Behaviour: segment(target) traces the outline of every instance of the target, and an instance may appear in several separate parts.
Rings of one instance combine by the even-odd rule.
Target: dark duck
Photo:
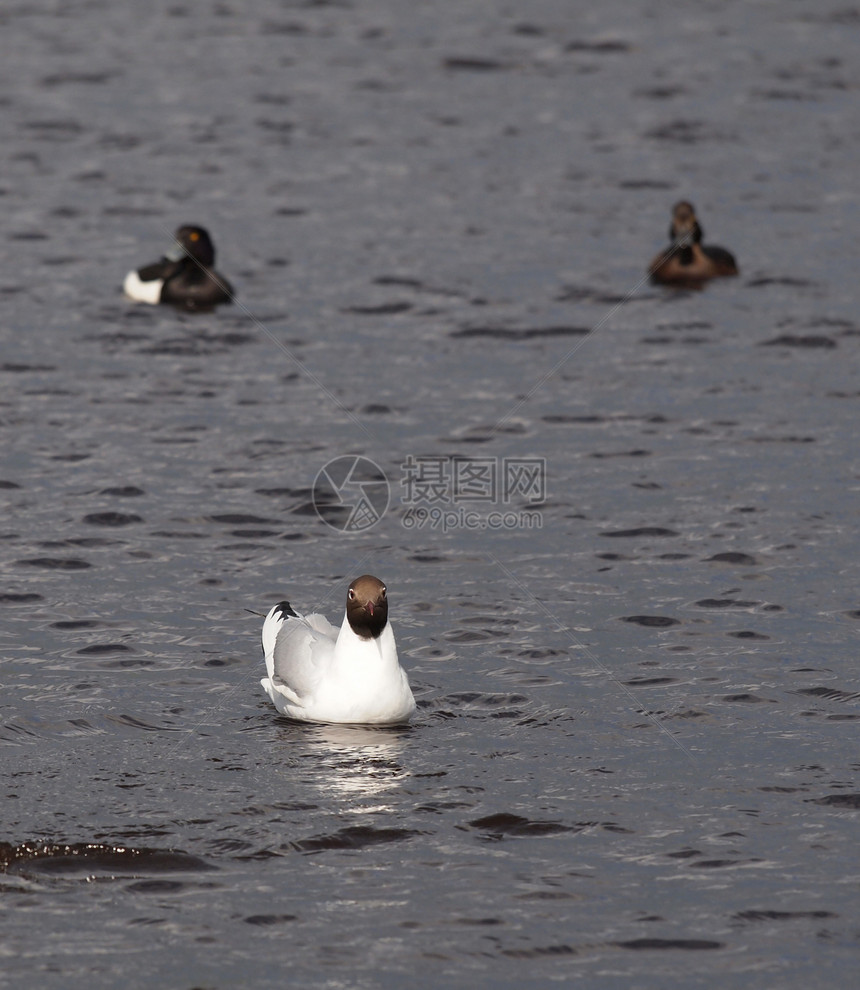
[[[653,259],[649,268],[651,280],[656,283],[688,287],[699,287],[705,282],[713,278],[738,275],[738,269],[734,256],[724,248],[703,243],[703,232],[692,204],[686,201],[680,201],[673,207],[672,220],[669,233],[671,245]]]
[[[217,305],[232,302],[233,290],[229,282],[214,270],[215,250],[209,234],[204,228],[194,225],[183,225],[174,233],[175,247],[159,260],[130,273],[125,277],[123,288],[125,295],[134,301],[155,304],[163,303],[189,311],[210,310]]]

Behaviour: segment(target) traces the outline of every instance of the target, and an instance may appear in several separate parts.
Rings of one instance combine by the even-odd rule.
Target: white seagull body
[[[348,590],[346,611],[340,631],[320,614],[298,615],[286,601],[276,604],[265,618],[262,633],[262,646],[268,675],[260,681],[263,688],[280,713],[299,720],[324,723],[393,724],[406,722],[415,710],[415,703],[406,674],[399,664],[393,631],[387,620],[388,606],[385,585],[375,577],[366,574],[352,582]]]

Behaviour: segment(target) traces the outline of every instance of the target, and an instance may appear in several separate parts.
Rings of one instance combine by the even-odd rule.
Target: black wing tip
[[[274,606],[274,613],[285,619],[289,617],[294,617],[299,618],[299,615],[292,608],[288,601],[285,600],[278,603]]]

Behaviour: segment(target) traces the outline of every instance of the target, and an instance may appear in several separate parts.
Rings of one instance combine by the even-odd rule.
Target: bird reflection
[[[341,724],[291,725],[280,736],[304,768],[312,765],[312,784],[322,797],[353,798],[377,798],[396,791],[410,775],[399,762],[411,732],[409,728]],[[350,808],[356,812],[380,811],[379,805]],[[302,774],[304,785],[311,782]]]

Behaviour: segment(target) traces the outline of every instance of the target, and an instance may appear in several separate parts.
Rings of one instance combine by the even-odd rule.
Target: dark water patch
[[[130,892],[139,893],[161,895],[177,893],[186,889],[188,885],[180,881],[162,880],[144,880],[129,884],[126,889]]]
[[[499,60],[475,56],[450,56],[443,59],[442,64],[443,68],[450,71],[482,72],[507,71],[513,67],[512,63]]]
[[[162,530],[157,530],[151,532],[151,536],[168,540],[179,539],[205,539],[209,538],[211,534],[192,531]]]
[[[851,810],[860,810],[860,793],[848,793],[846,794],[834,794],[815,799],[808,799],[808,803],[840,809]]]
[[[590,334],[590,328],[569,326],[554,326],[530,328],[512,328],[485,326],[472,326],[450,332],[449,336],[453,338],[483,338],[507,340],[527,340],[543,338],[566,337],[581,337]]]
[[[829,700],[843,702],[852,702],[860,699],[860,692],[849,692],[821,686],[817,686],[812,688],[798,689],[795,693],[800,695],[821,698],[825,700]]]
[[[682,144],[694,144],[707,139],[720,138],[725,140],[725,135],[719,135],[713,131],[709,131],[705,122],[700,120],[677,119],[663,125],[650,129],[644,133],[644,137],[653,140],[671,142]]]
[[[482,838],[489,841],[497,841],[511,837],[538,837],[580,831],[586,826],[572,827],[557,821],[535,820],[505,812],[501,812],[469,821],[466,826],[482,833]]]
[[[149,668],[156,666],[156,661],[151,659],[135,658],[122,658],[124,659],[106,660],[101,660],[98,664],[98,669],[111,670],[125,670]]]
[[[598,534],[603,537],[614,538],[628,538],[651,537],[655,538],[670,537],[675,537],[680,534],[673,530],[662,527],[639,527],[634,529],[602,531]]]
[[[356,306],[345,307],[340,311],[346,314],[376,316],[396,315],[410,311],[414,308],[412,303],[405,301],[393,301],[376,305]]]
[[[73,140],[79,137],[84,132],[84,127],[76,121],[72,120],[40,120],[23,122],[22,127],[33,132],[37,140],[61,142]],[[43,233],[40,238],[46,238]]]
[[[762,861],[757,858],[751,858],[746,860],[736,859],[723,859],[701,860],[692,865],[697,869],[723,869],[754,864]]]
[[[28,741],[39,738],[39,733],[23,725],[14,722],[10,722],[0,726],[0,740],[9,743],[18,744],[24,741]]]
[[[277,925],[297,920],[298,916],[291,914],[259,914],[249,916],[243,919],[244,922],[253,926],[260,926],[264,927]]]
[[[511,31],[512,34],[526,37],[543,37],[546,33],[545,29],[540,25],[529,22],[520,22],[512,26]]]
[[[704,559],[704,562],[717,562],[738,565],[755,565],[757,562],[754,556],[741,552],[723,552]]]
[[[816,283],[808,280],[790,277],[762,277],[757,279],[753,279],[746,282],[747,287],[763,287],[773,285],[802,288],[809,287],[813,287]]]
[[[562,302],[586,302],[601,305],[615,305],[629,302],[629,297],[611,294],[603,290],[584,286],[566,285],[555,295],[555,301]],[[591,332],[591,328],[585,332]]]
[[[832,349],[837,347],[837,342],[831,338],[823,335],[799,335],[785,334],[760,343],[759,346],[779,346],[801,348]]]
[[[99,548],[121,546],[126,545],[125,541],[113,538],[98,536],[94,537],[83,537],[71,538],[65,541],[67,545],[88,548]]]
[[[757,704],[764,703],[778,703],[773,699],[767,699],[748,692],[733,694],[723,696],[722,700],[729,703]]]
[[[59,267],[76,264],[80,263],[81,259],[76,257],[64,256],[54,256],[41,259],[41,264],[47,267]]]
[[[269,488],[255,489],[255,493],[265,497],[296,498],[305,501],[312,499],[312,489],[308,488],[298,488],[277,487]]]
[[[349,826],[327,835],[315,836],[307,839],[290,842],[289,846],[299,851],[311,853],[334,850],[355,850],[392,843],[406,841],[422,834],[417,830],[395,827],[378,828],[370,825]]]
[[[0,490],[20,490],[20,486],[13,482],[5,480],[0,479]]]
[[[843,614],[852,619],[860,619],[860,610],[850,610],[843,613]]]
[[[53,372],[57,370],[55,366],[27,364],[11,362],[5,362],[0,365],[0,372],[13,373],[42,372]]]
[[[691,951],[705,951],[725,948],[725,943],[719,941],[702,939],[682,939],[672,938],[668,939],[648,937],[610,943],[620,948],[641,951],[645,950],[668,951],[674,950]]]
[[[145,495],[144,490],[132,485],[111,487],[101,490],[100,494],[115,497],[136,497]]]
[[[840,917],[833,912],[825,910],[792,911],[776,910],[764,910],[750,909],[735,913],[732,917],[737,920],[747,922],[831,919]]]
[[[437,563],[446,562],[451,559],[442,555],[424,553],[412,554],[408,559],[421,563]]]
[[[144,721],[126,713],[115,715],[110,714],[105,716],[106,720],[122,726],[149,732],[173,732],[180,731],[177,727],[165,725],[155,725]]]
[[[631,43],[621,40],[606,40],[592,41],[577,39],[566,43],[562,49],[565,53],[621,54],[630,53],[633,49]]]
[[[688,849],[690,848],[671,852],[666,854],[667,858],[678,859],[689,859],[701,855],[701,851],[697,849]]]
[[[609,417],[598,415],[578,415],[556,414],[551,414],[541,417],[544,422],[555,424],[570,424],[585,425],[602,424],[613,421]]]
[[[250,529],[246,530],[237,530],[231,531],[230,535],[238,538],[247,539],[261,539],[274,537],[279,535],[279,531],[275,530],[261,529]]]
[[[454,298],[462,298],[464,293],[460,290],[437,285],[429,285],[417,278],[406,276],[384,275],[376,277],[372,280],[375,285],[404,288],[419,292]]]
[[[680,620],[665,616],[645,615],[634,615],[630,616],[620,617],[620,621],[631,623],[646,627],[655,628],[666,628],[681,624]]]
[[[748,630],[740,630],[726,633],[729,637],[747,640],[768,640],[771,638],[767,635]]]
[[[82,520],[85,524],[109,527],[120,527],[129,525],[143,521],[141,517],[130,513],[108,512],[91,513],[84,516]]]
[[[486,641],[493,638],[492,634],[484,631],[468,630],[456,630],[445,634],[445,640],[452,643],[466,644]]]
[[[419,279],[409,277],[393,276],[380,276],[373,279],[373,284],[384,286],[396,286],[418,290],[425,288]]]
[[[637,89],[632,92],[634,97],[658,100],[666,100],[688,93],[684,87],[676,85],[666,85]],[[662,182],[651,180],[635,180],[630,183],[619,183],[620,188],[647,189],[669,189],[674,188],[674,183]]]
[[[546,946],[542,946],[530,948],[514,948],[501,950],[502,954],[507,957],[517,959],[537,959],[550,957],[570,956],[574,956],[578,954],[577,950],[571,946],[565,943],[560,943]]]
[[[391,413],[392,411],[391,407],[385,404],[379,403],[371,403],[360,408],[359,412],[365,415],[386,415]]]
[[[673,677],[663,676],[657,676],[655,677],[638,677],[622,682],[628,686],[635,687],[657,686],[675,683],[678,683],[678,679]]]
[[[0,604],[25,604],[43,600],[43,596],[37,593],[31,592],[13,593],[15,592],[0,592]]]
[[[662,346],[672,343],[680,343],[686,345],[692,345],[696,346],[707,343],[707,338],[689,336],[681,338],[673,338],[658,336],[642,337],[641,343],[645,345]],[[693,432],[706,433],[707,431],[700,429],[696,431],[690,430],[684,432]]]
[[[321,505],[327,523],[335,528],[344,531],[352,511],[350,507],[340,507],[336,505]],[[318,517],[319,513],[316,505],[313,501],[309,501],[289,507],[289,512],[293,515],[301,516]]]
[[[725,598],[707,598],[694,602],[696,607],[707,609],[748,609],[755,608],[763,604],[758,601],[748,601]]]
[[[100,656],[111,655],[121,653],[129,653],[134,652],[132,648],[122,643],[106,643],[104,644],[93,644],[82,648],[76,651],[77,655],[86,656]],[[53,626],[58,627],[57,622]]]
[[[217,657],[206,660],[203,664],[204,667],[218,667],[220,668],[232,666],[243,662],[240,658],[221,657]]]
[[[48,88],[72,84],[93,85],[100,85],[110,81],[121,74],[117,71],[107,71],[75,72],[67,71],[55,73],[45,76],[39,81],[41,86]]]
[[[14,562],[19,566],[27,566],[47,570],[70,571],[76,571],[91,568],[93,565],[86,561],[76,558],[63,558],[40,557],[23,559]]]
[[[218,868],[199,857],[177,850],[162,850],[96,843],[53,844],[37,843],[25,843],[15,846],[8,843],[0,843],[0,862],[9,874],[111,879],[128,878],[149,874],[214,871]]]

